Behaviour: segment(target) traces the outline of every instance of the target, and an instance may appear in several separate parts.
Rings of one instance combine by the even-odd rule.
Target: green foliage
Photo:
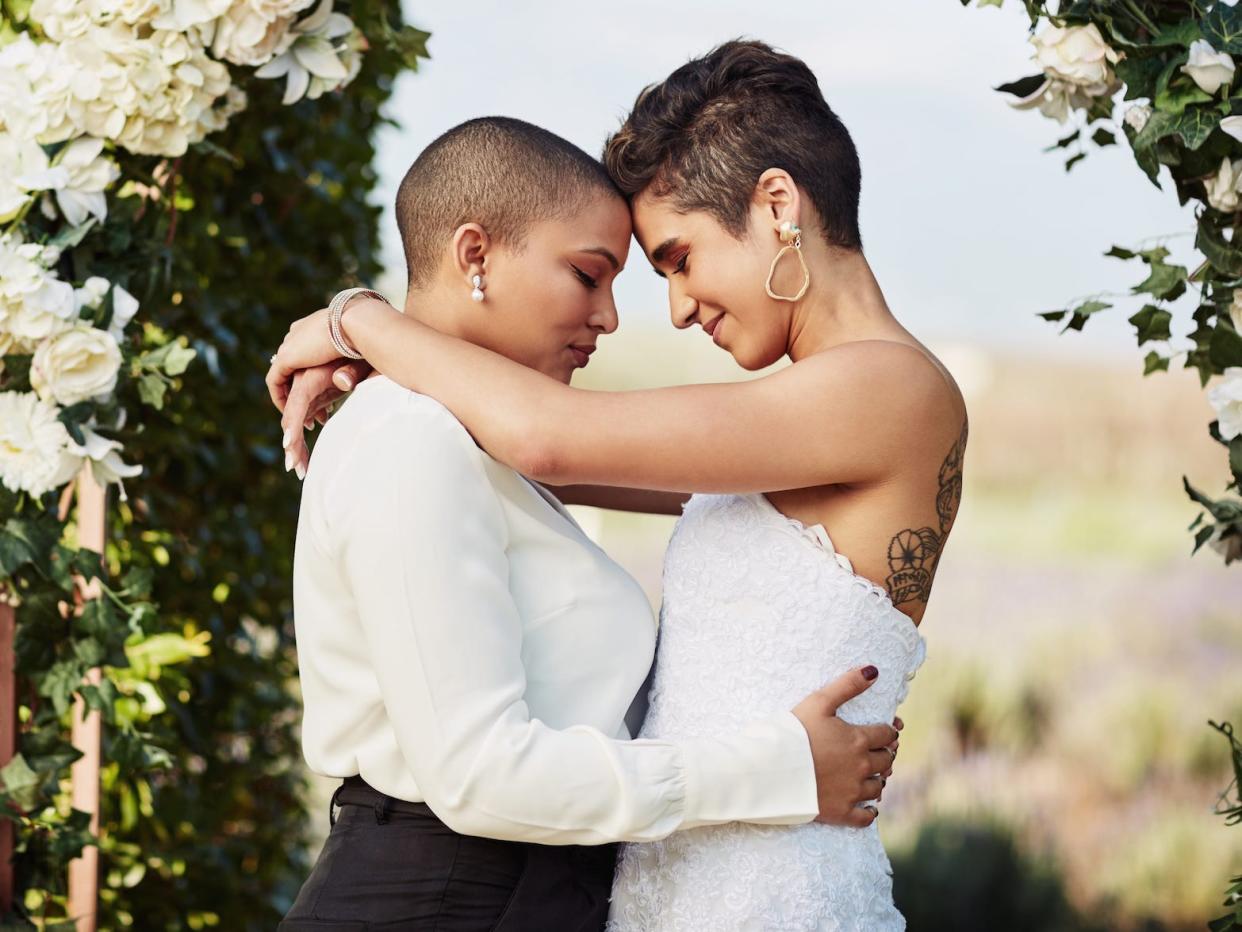
[[[1068,900],[1063,880],[1055,862],[1025,853],[1010,829],[995,821],[963,821],[941,818],[924,823],[911,849],[892,853],[894,900],[912,932],[951,929],[1004,929],[1010,932],[1040,932],[1051,929],[1080,932],[1099,928],[1076,914]]]
[[[20,755],[1,772],[0,815],[18,822],[20,911],[42,925],[64,916],[65,866],[87,843],[100,845],[102,865],[100,928],[265,930],[273,928],[309,870],[303,852],[307,831],[297,732],[301,706],[288,686],[297,677],[290,618],[292,550],[299,489],[281,465],[280,437],[262,383],[268,357],[290,323],[347,282],[373,279],[379,272],[373,136],[395,75],[426,55],[427,33],[400,26],[397,5],[359,1],[344,8],[372,42],[360,75],[341,92],[283,107],[278,83],[250,80],[250,106],[223,131],[174,161],[117,154],[124,178],[143,178],[160,190],[156,200],[131,185],[110,195],[108,223],[94,231],[58,229],[32,212],[26,223],[45,239],[63,243],[61,278],[101,275],[126,287],[141,303],[138,321],[127,330],[121,381],[113,408],[67,408],[63,417],[71,431],[95,414],[146,471],[128,482],[129,500],[110,503],[107,551],[103,560],[73,546],[74,529],[56,518],[56,492],[39,501],[0,489],[0,582],[18,596]],[[63,784],[76,753],[66,740],[74,693],[104,714],[101,837],[91,838],[86,815],[69,810]],[[104,577],[103,595],[73,613],[75,577]],[[3,380],[23,380],[28,366],[9,356]],[[96,664],[104,670],[98,687],[82,686],[82,676]],[[121,425],[110,417],[122,408],[132,415]]]

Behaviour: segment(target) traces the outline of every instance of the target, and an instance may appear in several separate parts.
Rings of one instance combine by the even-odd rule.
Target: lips
[[[569,349],[574,358],[576,366],[580,368],[586,367],[589,361],[589,357],[595,350],[594,345],[571,345]]]
[[[703,325],[703,330],[710,336],[714,336],[714,333],[719,323],[722,319],[724,315],[722,314]]]

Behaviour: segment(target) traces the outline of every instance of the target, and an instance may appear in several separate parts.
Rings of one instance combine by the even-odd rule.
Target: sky
[[[1140,173],[1126,144],[1093,152],[1067,175],[1062,154],[1040,151],[1071,130],[1034,112],[1015,111],[994,86],[1038,71],[1030,60],[1029,21],[1016,0],[1000,8],[963,8],[958,0],[884,0],[880,2],[724,2],[636,0],[604,6],[548,0],[528,4],[421,1],[404,3],[407,20],[431,32],[431,60],[399,80],[387,111],[400,127],[384,130],[379,140],[380,200],[389,208],[383,220],[383,250],[389,270],[380,282],[400,301],[404,271],[391,203],[403,172],[426,144],[451,126],[471,117],[497,114],[522,118],[558,133],[594,154],[618,125],[641,88],[724,40],[740,36],[759,38],[804,59],[816,74],[827,99],[852,133],[862,164],[861,226],[865,251],[895,315],[927,342],[1068,355],[1104,353],[1138,358],[1127,317],[1142,303],[1124,294],[1113,311],[1094,317],[1084,332],[1064,335],[1034,315],[1099,291],[1125,291],[1144,277],[1138,266],[1102,256],[1113,243],[1128,245],[1175,233],[1168,248],[1188,262],[1194,214],[1178,205],[1169,179],[1159,191]],[[666,291],[635,247],[616,287],[622,325],[652,327],[667,323]]]

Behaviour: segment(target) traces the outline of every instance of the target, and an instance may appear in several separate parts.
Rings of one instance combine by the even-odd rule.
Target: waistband
[[[404,800],[389,796],[372,787],[360,776],[345,777],[342,783],[335,791],[330,804],[330,821],[334,823],[335,819],[331,811],[333,806],[361,806],[372,808],[375,812],[377,821],[381,823],[386,822],[391,814],[411,815],[440,820],[426,803]]]

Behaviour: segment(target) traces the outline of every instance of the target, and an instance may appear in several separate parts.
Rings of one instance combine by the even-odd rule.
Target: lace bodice
[[[650,707],[639,738],[680,738],[730,732],[759,716],[793,708],[806,695],[849,669],[874,663],[881,673],[872,687],[840,708],[838,715],[851,723],[890,722],[924,656],[925,644],[912,620],[894,608],[883,590],[856,574],[821,526],[807,527],[783,515],[762,495],[694,495],[675,529],[664,563],[664,599]],[[733,823],[679,832],[657,843],[624,845],[614,888],[608,932],[867,930],[903,929],[905,923],[891,902],[891,869],[874,824],[865,830],[812,824],[783,827]]]

